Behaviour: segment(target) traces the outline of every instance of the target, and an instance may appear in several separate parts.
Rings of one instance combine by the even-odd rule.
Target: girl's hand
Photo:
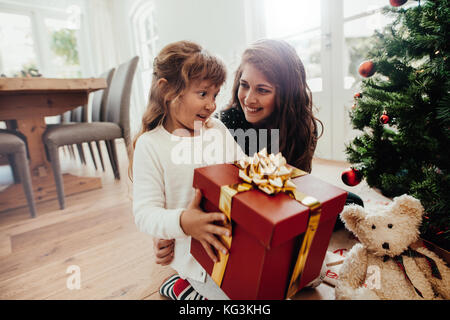
[[[155,238],[153,238],[154,250],[156,258],[156,263],[164,266],[170,264],[173,259],[174,255],[174,250],[175,240],[173,239],[167,240]]]
[[[230,236],[232,232],[227,228],[213,224],[214,221],[226,222],[227,218],[223,213],[218,212],[206,213],[200,208],[200,204],[202,196],[201,191],[197,189],[194,197],[187,209],[182,212],[180,219],[181,228],[183,229],[184,233],[191,236],[200,242],[211,259],[216,263],[219,259],[211,247],[212,246],[217,250],[221,250],[225,255],[228,251],[225,245],[214,235],[223,236]]]

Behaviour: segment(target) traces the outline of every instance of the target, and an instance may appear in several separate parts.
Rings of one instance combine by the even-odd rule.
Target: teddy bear
[[[359,243],[355,244],[348,254],[340,270],[339,280],[336,285],[335,292],[336,299],[373,300],[381,299],[385,300],[442,299],[450,300],[450,270],[447,264],[433,252],[423,247],[414,248],[414,244],[419,238],[419,229],[424,211],[420,201],[409,195],[403,195],[393,199],[393,202],[386,206],[379,207],[370,211],[354,204],[346,206],[340,216],[346,227],[350,231],[359,239]]]

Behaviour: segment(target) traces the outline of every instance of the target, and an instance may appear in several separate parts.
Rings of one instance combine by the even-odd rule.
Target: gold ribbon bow
[[[320,219],[321,209],[321,204],[317,199],[302,193],[297,190],[295,185],[290,179],[308,174],[307,172],[294,168],[288,168],[286,165],[286,159],[279,153],[276,155],[272,154],[268,155],[265,148],[251,157],[246,157],[234,163],[239,169],[239,177],[245,181],[245,182],[221,187],[219,203],[219,209],[227,215],[229,227],[231,231],[231,208],[232,198],[238,193],[254,189],[256,187],[267,194],[271,195],[283,192],[287,194],[304,205],[309,207],[311,211],[307,228],[297,258],[291,277],[287,293],[288,298],[297,292],[299,287],[300,277],[305,265],[308,254]],[[228,254],[219,253],[220,260],[214,264],[213,270],[211,276],[220,288],[228,259]],[[231,246],[232,237],[221,236],[223,241],[229,249]]]

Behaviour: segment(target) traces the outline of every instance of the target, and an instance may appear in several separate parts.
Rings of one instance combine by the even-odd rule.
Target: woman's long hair
[[[270,40],[266,39],[257,41],[244,51],[240,65],[236,72],[232,92],[232,98],[227,108],[236,107],[242,108],[239,102],[238,94],[243,68],[246,64],[250,64],[262,72],[270,83],[275,86],[276,90],[275,106],[274,111],[265,122],[266,129],[279,129],[279,150],[291,165],[306,171],[311,172],[312,159],[318,139],[323,133],[323,123],[314,117],[313,112],[312,94],[306,82],[305,68],[294,48],[286,42],[281,40]],[[317,122],[321,125],[322,129],[319,136],[317,129]]]
[[[209,80],[215,85],[219,87],[225,82],[226,76],[226,69],[223,62],[203,49],[200,45],[190,41],[178,41],[165,46],[154,60],[153,65],[153,72],[148,105],[142,119],[140,130],[133,140],[132,146],[134,150],[138,138],[145,132],[150,131],[163,124],[169,113],[169,108],[171,104],[176,102],[193,81],[198,81]],[[131,156],[129,168],[129,176],[131,180],[133,160]],[[165,79],[165,82],[159,82],[160,79]]]

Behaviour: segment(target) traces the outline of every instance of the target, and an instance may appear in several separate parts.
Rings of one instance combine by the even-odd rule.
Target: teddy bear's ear
[[[358,205],[352,204],[344,207],[344,210],[341,212],[340,217],[343,222],[348,230],[354,233],[356,233],[356,229],[359,222],[365,219],[366,214],[363,208],[364,207],[362,207]]]
[[[415,219],[420,222],[422,218],[424,212],[424,208],[422,206],[420,201],[413,197],[405,194],[400,196],[393,199],[392,210],[396,212],[409,215]]]

